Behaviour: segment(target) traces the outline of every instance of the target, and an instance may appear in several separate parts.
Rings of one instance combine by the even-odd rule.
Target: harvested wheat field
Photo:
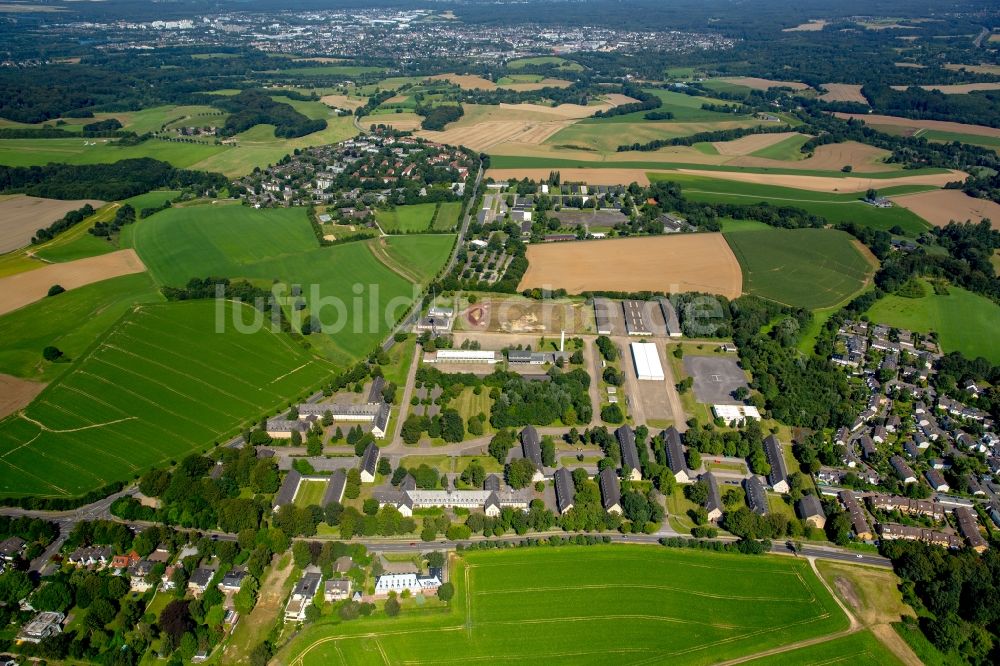
[[[665,236],[538,244],[529,245],[527,249],[528,269],[519,285],[518,290],[537,287],[557,289],[562,288],[573,294],[597,290],[633,292],[647,290],[677,293],[694,291],[720,294],[730,298],[740,297],[742,290],[742,271],[722,233],[701,233]]]
[[[868,102],[861,92],[862,85],[835,83],[825,83],[821,86],[828,91],[819,97],[820,100],[834,102],[854,102],[868,105]]]
[[[45,387],[45,383],[31,381],[5,374],[0,374],[0,418],[4,418],[28,405]]]
[[[144,272],[146,268],[133,249],[126,249],[94,257],[86,258],[64,263],[50,264],[38,269],[14,275],[0,279],[0,314],[6,313],[47,297],[48,289],[57,284],[68,290],[110,278],[130,274]]]
[[[800,24],[794,27],[783,29],[783,32],[808,32],[821,31],[828,23],[828,21],[824,19],[819,19]]]
[[[96,209],[105,204],[97,200],[59,200],[15,195],[13,196],[0,198],[0,253],[8,252],[28,245],[33,235],[39,228],[46,227],[61,218],[70,211],[78,209],[88,203]]]
[[[638,100],[619,94],[604,94],[602,103],[594,105],[561,104],[553,107],[537,104],[524,103],[518,104],[500,103],[499,108],[511,111],[528,111],[538,113],[547,114],[565,119],[580,119],[588,117],[599,111],[604,111],[619,105],[636,102]]]
[[[970,197],[960,190],[936,190],[927,192],[896,197],[892,198],[895,203],[907,209],[936,226],[944,226],[953,221],[963,222],[970,220],[977,222],[983,219],[991,219],[992,228],[1000,230],[1000,205],[992,201]]]
[[[799,132],[789,132],[748,135],[735,140],[714,142],[712,144],[721,156],[742,156],[750,154],[785,140],[793,136],[799,136]]]
[[[737,157],[726,162],[726,166],[741,167],[755,167],[831,171],[840,171],[844,166],[851,165],[853,172],[870,173],[899,170],[899,166],[887,164],[883,161],[891,152],[882,149],[855,142],[845,142],[837,144],[828,144],[817,147],[812,156],[801,160],[776,160],[752,156]]]
[[[497,87],[495,83],[482,77],[475,75],[460,75],[452,73],[429,76],[428,80],[436,81],[441,80],[445,80],[458,86],[464,90],[480,89],[485,90],[493,90]]]
[[[454,145],[462,145],[477,151],[483,151],[500,143],[513,142],[529,145],[536,145],[540,144],[561,129],[572,123],[572,121],[553,121],[545,122],[512,120],[514,121],[489,121],[470,126],[454,126],[440,132],[430,131],[421,131],[418,136],[434,141]]]
[[[331,107],[347,109],[352,111],[364,105],[368,102],[366,97],[352,97],[340,94],[333,94],[321,97],[321,102]]]
[[[837,112],[835,116],[844,119],[857,119],[871,125],[903,127],[918,129],[930,129],[948,132],[970,134],[1000,138],[1000,128],[996,128],[984,126],[945,121],[929,120],[919,120],[893,116],[869,114],[849,114]]]
[[[766,79],[755,77],[727,77],[719,80],[759,90],[766,90],[773,87],[787,87],[796,90],[803,90],[810,89],[808,85],[800,82],[790,81],[782,81]]]
[[[712,178],[825,192],[861,192],[871,188],[882,188],[901,185],[931,185],[941,187],[956,180],[963,180],[968,176],[962,172],[953,170],[938,174],[921,174],[888,179],[877,179],[858,177],[833,177],[786,174],[768,174],[728,171],[709,171],[694,169],[678,169],[677,172]]]
[[[953,64],[949,63],[944,65],[944,68],[955,71],[960,71],[964,69],[970,72],[981,74],[1000,75],[1000,65],[982,63],[977,65],[957,64]]]
[[[991,90],[1000,90],[1000,83],[994,82],[985,82],[981,83],[955,84],[927,85],[918,86],[925,90],[941,92],[945,94],[967,94],[974,91]],[[890,86],[895,90],[905,90],[910,86]]]
[[[530,91],[539,90],[545,88],[566,88],[573,84],[567,80],[552,78],[546,78],[537,82],[526,82],[502,84],[497,87],[517,91]]]
[[[628,185],[635,182],[641,185],[649,185],[649,180],[646,169],[624,168],[606,168],[602,166],[592,168],[558,168],[563,182],[583,182],[594,185]],[[519,168],[489,169],[486,175],[497,180],[520,180],[524,178],[537,181],[545,181],[553,169],[547,168]]]

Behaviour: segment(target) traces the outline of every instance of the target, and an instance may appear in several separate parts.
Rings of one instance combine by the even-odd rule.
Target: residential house
[[[78,566],[96,566],[101,569],[108,564],[112,557],[112,551],[110,547],[93,546],[95,547],[82,547],[77,549],[71,553],[68,559],[69,563]]]
[[[246,570],[238,567],[230,570],[225,575],[218,585],[219,589],[224,592],[239,592],[243,582],[247,575]]]
[[[19,558],[26,544],[25,540],[17,536],[12,536],[0,542],[0,558],[7,561],[12,561]]]
[[[555,473],[554,480],[557,507],[559,514],[564,514],[574,507],[574,503],[575,489],[572,476],[568,469],[564,467],[560,467]]]
[[[629,425],[623,425],[614,431],[620,446],[622,462],[623,473],[627,473],[629,478],[634,481],[641,480],[642,476],[641,471],[641,463],[638,454],[634,432]]]
[[[853,531],[857,539],[866,541],[873,539],[873,534],[864,511],[860,504],[850,490],[843,490],[837,495],[850,517]]]
[[[766,456],[771,469],[768,475],[768,481],[773,490],[780,493],[787,493],[790,489],[787,468],[783,457],[782,448],[778,439],[772,434],[767,437],[764,441],[764,447]]]
[[[984,551],[988,548],[988,544],[980,532],[977,520],[972,510],[966,507],[958,507],[953,511],[958,524],[958,530],[966,540],[970,548],[980,553]]]
[[[374,483],[376,476],[377,466],[380,455],[380,448],[373,443],[369,443],[364,451],[360,467],[360,475],[362,483]]]
[[[322,581],[322,575],[316,567],[308,566],[299,581],[294,586],[284,611],[284,621],[303,622],[306,617],[306,608],[313,602]]]
[[[925,477],[932,489],[938,492],[946,493],[950,491],[950,487],[939,470],[935,469],[931,469],[925,472]]]
[[[667,464],[678,483],[689,483],[693,481],[693,473],[688,467],[679,431],[673,426],[671,426],[663,432],[662,436],[666,456]]]
[[[957,536],[938,531],[911,526],[888,523],[883,523],[876,526],[882,540],[896,540],[900,539],[920,541],[934,545],[938,545],[952,549],[958,549],[962,547],[962,540]]]
[[[324,601],[329,603],[344,600],[349,598],[351,589],[351,580],[346,578],[344,579],[333,579],[325,581],[324,586]]]
[[[700,480],[705,482],[708,487],[708,496],[705,505],[709,520],[714,522],[718,520],[722,517],[724,508],[718,483],[714,474],[709,472],[700,476]]]
[[[890,458],[890,463],[896,475],[904,484],[915,483],[917,482],[917,478],[914,472],[900,456],[895,455]]]
[[[188,590],[192,592],[195,596],[200,596],[208,587],[215,574],[215,570],[204,567],[198,567],[192,573],[187,584]]]
[[[65,619],[65,614],[58,612],[46,611],[38,614],[30,621],[22,627],[16,638],[17,642],[28,642],[36,644],[47,638],[58,634],[62,632],[62,624]]]
[[[419,593],[428,594],[434,594],[441,585],[440,579],[434,576],[421,577],[415,574],[387,574],[379,577],[376,583],[375,592],[375,597],[386,597],[391,592],[401,593],[406,590],[415,595]]]
[[[825,527],[826,518],[825,513],[820,500],[816,495],[808,494],[810,495],[803,495],[796,505],[796,512],[798,517],[814,527],[821,529]]]
[[[602,496],[602,505],[605,511],[609,513],[622,514],[621,501],[621,492],[619,479],[613,468],[607,467],[599,473],[599,484]]]
[[[758,476],[750,476],[743,481],[747,505],[755,513],[759,515],[766,515],[769,511],[769,507],[764,485]]]

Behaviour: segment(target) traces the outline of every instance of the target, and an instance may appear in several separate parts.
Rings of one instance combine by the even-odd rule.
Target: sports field
[[[145,470],[211,447],[213,443],[234,435],[241,427],[314,388],[333,371],[330,365],[310,355],[284,335],[263,327],[244,332],[235,329],[234,319],[253,320],[250,307],[227,302],[194,301],[138,306],[81,356],[70,371],[48,386],[23,412],[0,422],[0,496],[36,495],[54,497],[76,496],[114,481],[131,479]]]
[[[754,223],[737,223],[724,226],[724,234],[743,270],[745,292],[792,306],[814,309],[831,307],[843,302],[862,290],[876,269],[872,259],[863,254],[851,236],[844,232],[830,229],[805,229],[785,230]]]
[[[307,316],[317,316],[324,325],[326,333],[310,336],[310,342],[329,359],[347,363],[369,353],[408,306],[413,296],[413,283],[426,281],[441,269],[455,240],[452,235],[409,235],[380,240],[362,241],[327,247],[319,247],[302,208],[255,210],[243,206],[202,206],[166,210],[135,225],[134,247],[159,285],[182,286],[193,277],[213,276],[250,279],[262,287],[274,286],[275,293],[284,298],[288,316],[297,315],[292,324],[299,327]],[[304,310],[293,309],[290,288],[298,284],[308,307]]]
[[[457,591],[449,609],[407,607],[397,619],[388,619],[380,612],[367,620],[336,624],[317,623],[304,630],[275,658],[278,664],[426,664],[502,662],[544,664],[634,664],[647,663],[704,664],[752,654],[781,645],[846,629],[849,621],[804,560],[772,557],[754,558],[642,546],[596,546],[467,552],[452,568],[451,579]]]
[[[983,357],[995,364],[1000,362],[1000,345],[996,333],[1000,328],[1000,307],[988,299],[956,286],[948,286],[948,295],[935,295],[933,290],[928,284],[926,296],[915,299],[892,295],[887,295],[875,303],[868,313],[871,321],[924,333],[934,331],[938,333],[940,346],[945,353],[959,351],[969,358]]]
[[[376,218],[380,227],[387,233],[411,232],[428,231],[436,208],[436,203],[422,203],[410,205],[398,206],[393,209],[377,211]]]

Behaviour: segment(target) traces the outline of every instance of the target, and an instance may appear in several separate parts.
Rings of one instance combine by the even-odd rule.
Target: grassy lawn
[[[225,646],[222,655],[212,655],[217,659],[223,655],[225,663],[247,663],[251,652],[270,632],[274,625],[279,619],[291,590],[298,578],[291,555],[286,552],[276,564],[265,572],[256,606],[246,617],[241,618]]]
[[[507,69],[516,70],[532,65],[556,65],[561,69],[569,71],[583,71],[583,67],[578,63],[556,56],[540,56],[536,57],[529,57],[512,60],[507,63]]]
[[[425,231],[429,229],[436,207],[434,203],[417,204],[400,206],[390,210],[379,210],[376,214],[376,218],[381,228],[387,233]]]
[[[54,298],[47,298],[7,314],[0,316],[0,337],[3,341],[0,351],[0,372],[30,379],[48,381],[70,369],[71,365],[66,363],[48,363],[42,359],[41,350],[48,345],[55,346],[72,360],[81,355],[115,322],[136,303],[160,303],[163,299],[147,273],[140,273],[105,280],[68,291]]]
[[[817,567],[820,573],[841,599],[855,614],[859,621],[867,625],[898,622],[903,616],[914,616],[913,610],[903,601],[902,594],[898,588],[900,580],[892,570],[817,559]]]
[[[181,143],[152,138],[133,146],[121,146],[109,144],[110,139],[93,139],[86,141],[74,138],[59,138],[55,139],[0,139],[0,164],[11,166],[40,166],[52,162],[76,164],[110,163],[125,159],[148,157],[168,162],[177,168],[185,168],[231,150],[231,147],[209,143]]]
[[[1000,344],[997,340],[996,331],[1000,329],[1000,306],[983,297],[956,286],[948,286],[949,295],[936,295],[928,284],[926,297],[914,299],[888,295],[876,302],[868,313],[870,319],[874,322],[925,333],[935,331],[944,352],[960,351],[969,358],[983,357],[995,364],[1000,362]]]
[[[306,479],[301,481],[297,492],[294,498],[294,504],[301,507],[313,505],[321,506],[324,493],[328,484],[328,481],[312,480]]]
[[[437,230],[442,230],[447,231],[455,229],[459,221],[462,209],[462,202],[441,202],[439,206],[437,217],[434,221],[432,229]]]
[[[747,117],[735,114],[704,110],[701,106],[706,103],[720,105],[733,103],[718,99],[703,97],[696,97],[677,92],[660,89],[644,89],[644,92],[651,93],[661,99],[662,105],[653,111],[662,112],[671,112],[674,116],[672,120],[662,121],[646,121],[644,111],[604,118],[583,119],[581,124],[617,124],[643,121],[650,122],[697,122],[728,121]]]
[[[753,156],[758,157],[776,160],[789,161],[794,161],[804,159],[805,155],[800,151],[801,147],[812,137],[806,136],[791,136],[767,147],[759,150],[752,153]]]
[[[473,387],[466,387],[456,399],[452,400],[449,406],[457,410],[465,421],[467,422],[469,418],[478,414],[482,414],[486,415],[487,421],[484,425],[484,430],[485,434],[490,434],[494,431],[488,420],[493,401],[489,396],[489,391],[485,386],[479,395],[475,395]]]
[[[1000,148],[1000,138],[986,136],[926,129],[921,129],[915,135],[931,141],[951,143],[956,141],[963,143],[996,149]]]
[[[850,664],[858,666],[901,666],[902,662],[870,631],[862,631],[813,645],[749,661],[744,663],[762,666],[816,666],[834,664]]]
[[[724,234],[743,270],[745,292],[792,306],[814,309],[832,307],[848,300],[863,289],[875,268],[866,256],[861,253],[847,233],[830,229],[807,229],[749,228],[745,226],[729,225],[724,227]]]
[[[687,499],[684,495],[683,490],[684,486],[678,485],[672,494],[666,497],[666,509],[669,516],[670,525],[678,532],[686,534],[690,533],[691,529],[695,524],[688,515],[688,511],[697,509],[697,505]]]
[[[462,473],[473,460],[477,460],[488,473],[503,473],[503,466],[490,456],[451,456],[443,455],[418,455],[406,456],[402,458],[400,464],[407,469],[418,467],[423,464],[436,469],[442,473]]]
[[[74,497],[118,480],[126,481],[154,466],[161,466],[195,451],[206,451],[265,413],[272,413],[313,389],[331,374],[333,367],[310,354],[285,335],[264,327],[242,332],[228,322],[247,316],[250,306],[224,302],[192,301],[142,306],[131,311],[77,359],[72,367],[42,392],[21,414],[0,421],[0,453],[7,471],[0,481],[0,496]]]
[[[387,251],[392,259],[404,266],[419,279],[421,283],[425,284],[433,279],[445,264],[451,252],[455,242],[455,235],[449,234],[428,234],[391,237],[385,239]]]
[[[594,664],[607,663],[609,656],[629,662],[701,664],[732,658],[847,628],[847,620],[805,561],[791,558],[739,556],[638,546],[596,546],[466,552],[455,562],[450,579],[455,585],[455,597],[449,606],[405,609],[397,619],[386,618],[380,608],[368,619],[344,623],[332,616],[307,627],[274,657],[277,664],[370,664],[435,659],[443,655],[461,655],[466,662],[504,659],[509,662]],[[594,643],[593,636],[612,631],[618,640]],[[665,623],[684,623],[684,630],[664,631]],[[753,604],[754,613],[747,613],[748,602]]]

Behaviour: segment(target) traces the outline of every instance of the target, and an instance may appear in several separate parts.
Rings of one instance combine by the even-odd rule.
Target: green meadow
[[[859,250],[846,232],[830,229],[780,229],[757,223],[737,223],[725,223],[722,232],[740,263],[743,272],[745,292],[791,306],[812,309],[828,308],[846,301],[863,289],[874,270],[874,266]]]
[[[811,137],[803,135],[796,135],[784,139],[776,143],[761,149],[752,153],[753,156],[762,158],[785,161],[793,161],[805,159],[805,155],[801,152],[801,148]]]
[[[379,226],[388,233],[428,231],[437,206],[434,202],[417,204],[398,206],[389,210],[379,210],[376,215]]]
[[[387,239],[385,251],[376,256],[371,245],[375,240],[319,247],[302,208],[257,210],[241,206],[202,206],[168,209],[136,225],[132,244],[159,285],[182,286],[191,278],[213,276],[248,279],[263,287],[272,287],[297,328],[310,316],[318,317],[328,332],[309,336],[310,343],[326,357],[337,362],[349,362],[368,354],[410,304],[414,294],[413,282],[432,278],[446,261],[454,240],[452,235],[408,235]],[[290,295],[294,284],[302,287],[301,297]]]
[[[333,371],[331,366],[308,353],[287,336],[268,327],[237,330],[233,320],[251,321],[254,313],[249,306],[223,301],[189,301],[135,307],[77,359],[68,371],[48,386],[23,412],[0,421],[0,496],[73,497],[101,487],[112,481],[127,481],[152,467],[166,465],[196,451],[205,451],[267,413],[275,413],[291,400],[312,390]]]
[[[674,116],[671,120],[657,121],[647,121],[644,116],[648,111],[640,111],[632,113],[604,118],[589,118],[582,120],[581,124],[596,124],[644,122],[706,122],[734,120],[747,117],[743,115],[704,110],[702,104],[731,105],[735,103],[718,99],[705,97],[698,97],[661,89],[644,89],[644,91],[655,95],[661,99],[662,106],[652,111],[659,112],[671,112]]]
[[[163,300],[147,272],[108,279],[67,291],[55,297],[43,299],[12,312],[0,316],[0,339],[4,340],[0,352],[0,372],[34,380],[50,380],[72,367],[66,363],[50,363],[42,360],[41,349],[51,345],[57,347],[71,360],[81,356],[96,339],[135,304],[159,302]]]
[[[852,222],[865,226],[886,231],[899,225],[908,236],[915,236],[930,228],[929,224],[912,212],[899,206],[884,209],[872,207],[861,200],[862,194],[854,193],[843,194],[811,191],[794,188],[748,183],[683,174],[649,173],[650,179],[676,182],[681,185],[684,196],[690,200],[711,203],[727,203],[744,205],[765,202],[775,206],[792,206],[825,218],[833,224]],[[935,189],[929,186],[911,185],[895,186],[879,187],[880,193],[887,196],[925,191]]]
[[[323,497],[328,483],[326,480],[319,480],[303,479],[300,483],[294,499],[294,504],[301,507],[304,507],[312,505],[321,506]]]
[[[447,606],[431,600],[422,605],[406,602],[398,618],[386,618],[381,608],[369,618],[343,623],[330,614],[306,627],[276,657],[277,664],[374,664],[454,660],[469,663],[496,661],[523,664],[624,664],[661,663],[702,665],[753,654],[775,647],[844,630],[848,620],[805,561],[791,558],[739,556],[644,546],[605,545],[589,547],[534,548],[464,552],[453,564],[450,578],[456,594]]]
[[[936,332],[942,349],[945,353],[957,351],[970,358],[983,357],[995,364],[1000,363],[1000,343],[997,338],[997,332],[1000,328],[1000,306],[986,298],[956,286],[948,286],[948,295],[935,295],[932,287],[925,284],[928,294],[921,298],[908,298],[890,294],[877,301],[868,312],[871,321],[923,333]]]
[[[9,166],[32,166],[43,165],[53,162],[75,164],[109,163],[125,159],[148,157],[165,161],[179,168],[190,167],[213,156],[229,151],[230,147],[208,143],[187,143],[150,139],[133,146],[118,146],[110,144],[111,139],[6,139],[0,140],[0,163]]]
[[[865,630],[805,647],[744,662],[754,666],[827,666],[833,664],[849,664],[853,666],[899,666],[903,664],[895,654],[870,631]]]
[[[561,69],[569,71],[583,71],[583,66],[578,63],[556,56],[538,56],[512,60],[507,63],[507,69],[514,70],[522,69],[527,66],[538,65],[556,65]]]

